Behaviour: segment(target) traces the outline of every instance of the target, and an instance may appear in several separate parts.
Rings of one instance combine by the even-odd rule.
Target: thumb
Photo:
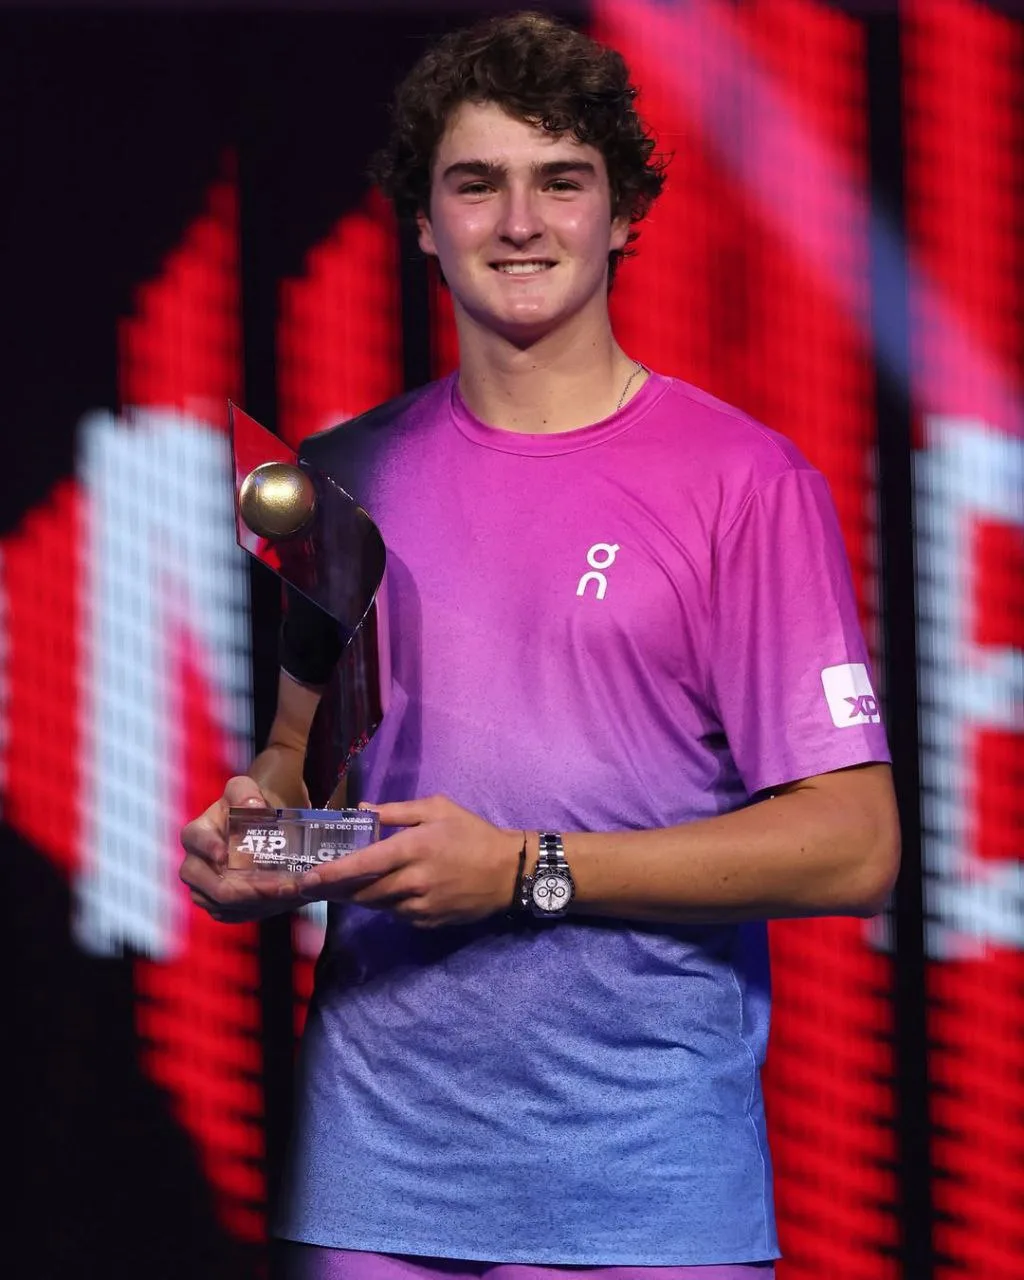
[[[259,786],[253,778],[246,776],[236,776],[228,780],[224,790],[224,799],[229,807],[270,807],[264,795]]]

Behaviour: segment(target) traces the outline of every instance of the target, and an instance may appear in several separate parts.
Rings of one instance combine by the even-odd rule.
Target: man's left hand
[[[422,928],[473,922],[510,907],[524,833],[496,827],[441,795],[425,799],[371,806],[383,826],[405,828],[389,838],[309,872],[299,878],[300,893],[309,900],[324,899],[389,910]]]

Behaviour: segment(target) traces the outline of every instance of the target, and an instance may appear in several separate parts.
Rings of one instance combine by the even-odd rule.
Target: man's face
[[[526,346],[584,312],[603,317],[607,306],[607,268],[609,252],[624,247],[629,230],[627,218],[612,219],[608,175],[601,152],[566,135],[558,137],[511,117],[495,104],[464,103],[456,110],[439,144],[433,164],[429,215],[420,214],[420,248],[437,257],[455,302],[476,325]]]

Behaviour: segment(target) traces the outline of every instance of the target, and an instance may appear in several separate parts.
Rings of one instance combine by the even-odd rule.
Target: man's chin
[[[569,321],[572,313],[549,304],[535,307],[505,308],[474,307],[463,305],[464,310],[479,332],[492,334],[520,349],[530,347],[547,337]]]
[[[483,325],[510,343],[519,347],[531,346],[556,330],[566,317],[546,311],[539,311],[532,313],[481,317]]]

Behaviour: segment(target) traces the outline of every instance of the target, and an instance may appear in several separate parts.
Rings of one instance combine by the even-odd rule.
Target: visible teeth
[[[503,272],[513,274],[523,274],[540,272],[548,269],[550,264],[535,262],[515,262],[513,263],[504,263],[498,264],[497,269]]]

